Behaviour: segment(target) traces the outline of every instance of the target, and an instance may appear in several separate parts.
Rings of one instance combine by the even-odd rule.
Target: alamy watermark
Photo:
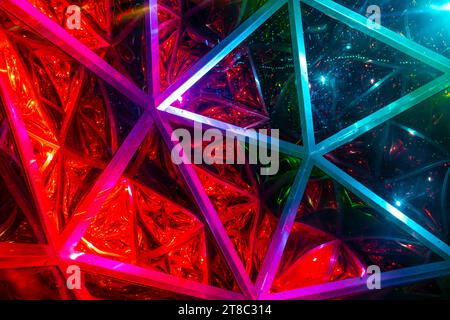
[[[371,5],[367,7],[366,12],[367,22],[367,26],[371,29],[379,29],[381,26],[381,8],[377,5]]]
[[[381,288],[381,270],[379,266],[375,265],[371,265],[367,267],[366,272],[367,279],[366,280],[366,285],[369,290],[380,290]]]
[[[175,145],[171,152],[171,159],[176,165],[183,164],[243,164],[248,163],[254,165],[261,165],[260,172],[261,175],[274,175],[278,173],[279,167],[279,129],[260,129],[257,131],[253,129],[244,129],[240,132],[226,130],[225,133],[218,129],[211,128],[204,131],[201,123],[195,122],[192,135],[190,130],[182,128],[177,129],[173,131],[171,138]]]
[[[67,288],[70,290],[80,290],[81,288],[81,270],[79,266],[75,265],[71,265],[67,267],[66,272],[67,277],[66,284]]]
[[[71,5],[67,7],[66,12],[66,25],[67,29],[72,30],[80,30],[81,28],[81,9],[79,6],[75,5]]]

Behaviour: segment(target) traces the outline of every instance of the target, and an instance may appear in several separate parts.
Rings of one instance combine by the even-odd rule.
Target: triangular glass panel
[[[408,216],[446,242],[450,244],[450,180],[449,176],[450,168],[450,114],[448,106],[449,96],[449,91],[445,90],[403,113],[359,137],[350,143],[334,151],[327,156],[330,160]]]
[[[204,159],[202,163],[194,166],[203,188],[217,211],[218,215],[240,258],[247,272],[252,280],[256,280],[270,244],[275,229],[280,219],[284,206],[301,163],[300,159],[281,153],[278,158],[272,158],[277,164],[271,162],[270,166],[274,169],[274,175],[264,175],[261,170],[263,166],[257,161],[252,160],[254,150],[248,141],[239,145],[236,139],[231,146],[224,135],[223,140],[223,155],[214,154],[215,158],[220,163],[205,164]],[[174,124],[174,128],[186,130],[195,140],[195,132],[193,128]],[[227,152],[233,149],[234,161],[228,161],[230,156]],[[192,141],[191,150],[195,149],[200,142]],[[208,143],[203,141],[203,149],[204,155],[208,147]],[[208,133],[207,128],[203,127],[202,135]],[[256,153],[261,152],[261,145],[257,144],[258,148]],[[195,151],[191,153],[191,161],[195,160],[193,155]]]
[[[32,5],[63,28],[71,35],[99,55],[124,75],[136,83],[139,87],[143,88],[147,87],[146,70],[146,42],[144,28],[144,16],[146,12],[143,0],[134,1],[86,0],[76,0],[72,1],[60,0],[28,0]],[[27,34],[27,28],[20,28],[14,31],[17,35]],[[79,27],[76,22],[79,14]],[[19,25],[18,21],[14,20],[14,24]]]
[[[10,90],[9,94],[15,102],[16,111],[21,117],[31,143],[37,165],[43,177],[45,190],[51,201],[51,215],[60,230],[64,228],[77,206],[93,185],[100,173],[107,165],[142,113],[141,108],[136,105],[46,40],[27,30],[27,41],[16,41],[18,37],[12,30],[0,31],[1,44],[0,61],[3,70],[7,70]]]
[[[155,128],[152,128],[134,156],[126,171],[111,192],[99,211],[94,216],[76,248],[77,251],[88,253],[161,272],[182,279],[186,279],[232,291],[239,291],[237,284],[205,221],[185,185],[180,172],[170,159],[170,153]]]
[[[158,0],[159,39],[160,43],[160,62],[161,87],[165,88],[172,83],[225,38],[237,27],[268,1],[266,0],[244,0],[230,1],[224,0],[201,2],[190,0]]]
[[[286,6],[279,10],[239,46],[229,54],[175,102],[172,106],[193,112],[212,119],[217,120],[243,128],[250,128],[254,129],[269,128],[280,130],[280,139],[301,145],[301,129],[293,60],[288,10]]]
[[[305,35],[305,42],[312,107],[316,139],[320,141],[334,134],[357,121],[384,107],[442,75],[440,71],[436,70],[422,62],[412,58],[403,53],[348,26],[306,5],[302,5],[303,24]]]
[[[378,266],[382,272],[433,262],[439,259],[427,248],[384,216],[374,210],[335,181],[314,167],[283,254],[272,288],[272,292],[280,292],[352,278],[359,278],[365,276],[367,267],[373,265]]]

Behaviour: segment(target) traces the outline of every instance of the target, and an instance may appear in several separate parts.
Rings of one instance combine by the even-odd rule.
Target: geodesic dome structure
[[[450,37],[447,31],[450,7],[442,1],[377,1],[382,14],[380,25],[370,24],[366,16],[368,1],[326,0],[71,0],[1,0],[0,13],[0,298],[14,299],[272,299],[337,298],[361,296],[384,298],[399,294],[441,297],[446,294],[445,278],[450,272],[449,224],[450,126]],[[258,164],[175,165],[171,160],[172,132],[178,128],[191,129],[196,122],[206,127],[249,135],[249,145],[262,138],[242,129],[280,129],[280,170],[273,176],[261,176]],[[367,268],[373,264],[382,270],[382,290],[367,290]],[[68,266],[78,266],[82,271],[82,288],[70,291],[66,285]],[[67,27],[68,6],[77,5],[82,10],[79,30]]]

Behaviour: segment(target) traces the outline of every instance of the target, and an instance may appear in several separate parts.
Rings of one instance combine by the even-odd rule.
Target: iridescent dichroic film
[[[6,0],[0,2],[0,299],[140,299],[350,299],[443,298],[449,295],[450,255],[450,39],[447,28],[450,20],[450,2],[438,0],[378,0],[380,24],[374,25],[369,1],[317,0]],[[222,131],[279,130],[279,169],[275,175],[261,175],[261,167],[247,158],[241,163],[212,164],[177,164],[173,163],[171,134],[179,128],[192,133],[197,124]],[[371,290],[365,281],[372,266],[377,266],[383,275],[380,290]],[[80,27],[70,28],[71,5],[80,9]],[[80,271],[80,287],[71,287],[75,269]]]

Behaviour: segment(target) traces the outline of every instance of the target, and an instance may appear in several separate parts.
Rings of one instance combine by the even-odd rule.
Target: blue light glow
[[[450,2],[442,5],[431,5],[431,9],[432,8],[436,10],[445,11],[450,11]]]

